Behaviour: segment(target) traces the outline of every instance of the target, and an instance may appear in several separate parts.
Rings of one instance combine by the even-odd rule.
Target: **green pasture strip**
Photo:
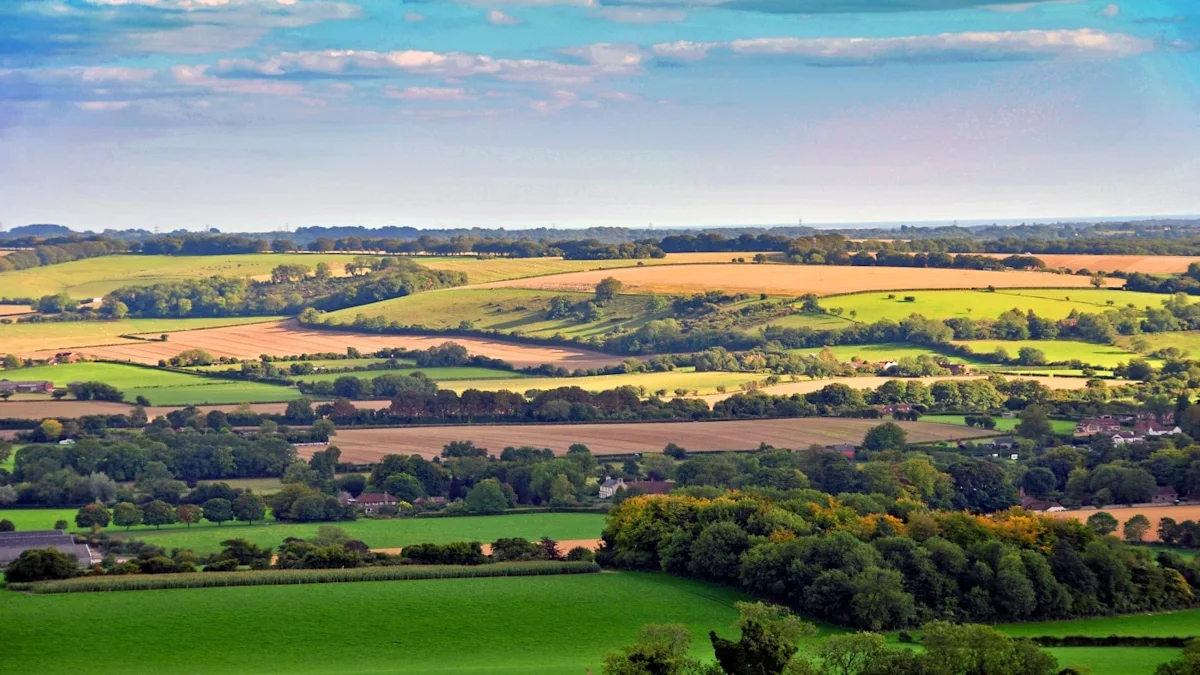
[[[1111,635],[1164,637],[1179,636],[1200,636],[1200,610],[1184,610],[1152,614],[1134,614],[1104,617],[1045,622],[1001,624],[996,627],[1010,635],[1022,637],[1079,635],[1097,637],[1106,637]]]
[[[124,393],[126,401],[131,402],[143,395],[155,405],[181,405],[211,403],[272,402],[293,400],[301,395],[297,389],[267,383],[221,379],[194,374],[133,365],[104,362],[80,362],[51,366],[40,366],[21,369],[21,377],[33,380],[50,380],[58,387],[64,387],[72,381],[97,381],[112,385]]]
[[[920,421],[966,426],[965,415],[947,415],[938,414],[921,416]],[[1015,429],[1020,420],[1016,418],[993,417],[996,423],[995,432],[1011,432]],[[1074,421],[1066,420],[1050,420],[1055,433],[1061,434],[1072,433],[1077,425]]]
[[[966,341],[955,341],[954,344],[968,347],[975,354],[989,354],[1002,347],[1010,357],[1016,357],[1020,348],[1030,347],[1043,351],[1048,362],[1060,362],[1078,360],[1087,365],[1111,368],[1140,356],[1111,345],[1105,345],[1073,340],[970,340]],[[1152,363],[1158,361],[1151,358]]]
[[[259,570],[209,573],[199,572],[177,574],[82,577],[66,580],[31,583],[9,583],[8,590],[42,594],[109,592],[224,587],[388,581],[434,580],[439,579],[598,573],[601,567],[593,562],[534,561],[487,564],[471,566],[437,565],[407,565],[336,569],[286,570]]]
[[[648,394],[665,389],[669,396],[674,396],[675,389],[684,389],[702,394],[716,393],[718,387],[725,387],[728,392],[737,392],[743,383],[760,381],[766,378],[765,374],[716,371],[695,372],[690,368],[683,368],[674,371],[604,375],[565,378],[535,377],[477,380],[452,380],[444,382],[443,387],[460,392],[467,389],[524,391],[533,390],[542,390],[572,386],[595,392],[623,386],[644,387]]]
[[[712,659],[708,630],[732,637],[737,614],[733,603],[747,598],[733,590],[660,574],[620,572],[616,573],[436,580],[424,583],[349,583],[146,591],[135,593],[39,595],[8,593],[0,603],[0,624],[5,626],[4,665],[10,672],[75,673],[103,664],[104,671],[134,674],[178,672],[182,663],[189,672],[207,673],[491,673],[526,674],[599,672],[603,654],[635,640],[639,627],[651,623],[680,623],[693,632],[694,655]],[[88,649],[62,649],[81,635],[89,636]]]
[[[1039,316],[1052,319],[1066,318],[1073,310],[1092,313],[1133,304],[1139,308],[1160,307],[1167,295],[1119,290],[1070,288],[1066,289],[999,289],[994,292],[973,290],[875,291],[828,297],[819,301],[823,308],[842,308],[844,317],[850,318],[850,312],[855,311],[854,320],[871,324],[882,319],[899,321],[915,313],[934,319],[958,318],[991,319],[1013,308],[1026,312],[1032,310]],[[913,302],[905,302],[906,297],[914,298]]]

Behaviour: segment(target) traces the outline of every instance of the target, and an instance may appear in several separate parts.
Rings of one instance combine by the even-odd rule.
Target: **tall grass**
[[[598,564],[590,562],[539,561],[490,564],[478,566],[396,566],[308,570],[272,570],[152,575],[133,575],[82,577],[66,580],[29,583],[9,583],[8,590],[30,592],[39,594],[126,591],[218,587],[413,580],[597,573],[601,570]]]

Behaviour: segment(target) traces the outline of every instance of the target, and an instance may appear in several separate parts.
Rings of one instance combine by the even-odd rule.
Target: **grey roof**
[[[75,543],[73,537],[61,531],[54,530],[46,531],[24,531],[0,533],[0,547],[26,546],[31,547],[55,545],[71,545]]]
[[[10,546],[6,543],[0,545],[0,566],[6,566],[18,557],[24,550],[43,548],[54,548],[63,553],[75,556],[81,566],[90,564],[90,549],[85,545],[72,544],[66,545],[45,546],[27,545]]]

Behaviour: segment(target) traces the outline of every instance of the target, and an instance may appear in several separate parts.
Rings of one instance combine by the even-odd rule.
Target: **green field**
[[[855,357],[868,362],[874,362],[888,360],[896,360],[907,357],[915,357],[926,355],[933,357],[946,356],[951,362],[956,363],[978,364],[983,362],[977,359],[963,357],[951,354],[945,354],[933,349],[909,343],[880,343],[878,344],[850,345],[838,345],[829,347],[830,351],[842,361],[848,361]],[[791,351],[806,354],[819,353],[821,349],[800,349]]]
[[[849,319],[821,313],[804,313],[798,312],[783,317],[772,319],[764,323],[761,327],[765,328],[769,326],[783,328],[810,328],[816,330],[838,330],[850,326],[853,322]]]
[[[19,371],[21,379],[53,381],[56,387],[64,387],[73,381],[98,381],[112,385],[125,394],[125,401],[133,402],[138,395],[145,396],[153,405],[171,405],[274,402],[291,400],[300,397],[300,392],[294,388],[255,382],[227,380],[132,365],[101,362],[80,362],[80,363],[24,368]]]
[[[966,426],[965,415],[944,415],[936,414],[921,416],[920,421]],[[1007,418],[995,417],[996,424],[995,431],[1002,432],[1012,432],[1020,420],[1016,418]],[[1062,434],[1072,433],[1076,426],[1075,422],[1068,420],[1050,420],[1055,433]]]
[[[104,672],[139,673],[179,672],[182,663],[190,673],[582,673],[589,667],[597,673],[604,653],[634,641],[638,627],[650,623],[684,623],[693,633],[696,656],[713,657],[706,635],[710,629],[732,637],[736,612],[732,604],[745,597],[731,590],[656,574],[622,572],[580,575],[353,583],[47,595],[7,594],[0,602],[0,624],[5,626],[4,670],[16,673],[75,673],[101,665]],[[88,649],[62,649],[87,634]]]
[[[1078,672],[1085,672],[1091,675],[1154,675],[1158,665],[1179,657],[1181,649],[1146,647],[1070,647],[1045,649],[1057,659],[1059,668],[1075,667]]]
[[[242,254],[203,256],[122,255],[93,258],[17,271],[0,273],[0,287],[19,289],[21,294],[36,297],[64,292],[77,299],[88,299],[100,297],[120,287],[134,285],[144,285],[216,276],[261,278],[269,275],[273,268],[282,264],[302,264],[313,266],[324,261],[336,270],[341,270],[344,264],[353,260],[353,256],[333,254]]]
[[[417,543],[474,540],[487,543],[502,537],[524,537],[532,540],[547,536],[557,540],[599,539],[606,515],[598,513],[519,513],[494,516],[471,516],[440,518],[365,519],[356,521],[332,523],[375,548],[395,548]],[[221,550],[220,542],[231,537],[245,538],[262,546],[278,546],[286,537],[311,538],[323,523],[294,524],[269,521],[252,525],[230,523],[219,527],[205,520],[189,528],[180,524],[164,526],[160,531],[144,525],[131,529],[131,536],[167,548],[190,548],[202,554]],[[18,531],[50,529],[57,519],[67,520],[73,530],[76,509],[0,509],[0,518],[12,519]],[[125,533],[125,529],[111,526],[106,531],[115,534]]]
[[[1099,637],[1112,635],[1164,637],[1171,636],[1200,636],[1200,609],[1152,614],[1138,614],[1074,620],[1030,623],[1002,624],[996,627],[1011,635],[1032,637],[1044,635],[1049,636],[1081,635]]]
[[[1022,347],[1031,347],[1041,350],[1049,363],[1078,360],[1085,364],[1103,368],[1111,368],[1140,356],[1115,346],[1071,340],[1032,340],[1018,341],[996,340],[971,340],[969,341],[955,341],[954,344],[966,346],[977,354],[988,354],[1002,347],[1009,356],[1015,358]]]
[[[15,353],[22,354],[33,351],[57,349],[70,350],[84,347],[114,344],[128,344],[132,341],[119,337],[123,335],[153,334],[225,326],[252,324],[277,320],[283,317],[224,317],[218,318],[170,319],[128,319],[112,321],[93,321],[25,323],[0,326],[0,353]]]
[[[1071,288],[1067,289],[1005,289],[994,292],[966,290],[902,291],[893,292],[867,292],[821,299],[821,306],[827,308],[842,308],[848,318],[852,310],[857,321],[871,323],[884,319],[899,321],[916,312],[930,318],[968,317],[980,319],[994,318],[1011,309],[1017,308],[1024,312],[1032,309],[1038,316],[1054,319],[1066,318],[1073,310],[1089,313],[1097,313],[1109,308],[1108,301],[1112,301],[1117,308],[1131,303],[1140,308],[1159,307],[1168,295],[1126,291]],[[914,296],[915,302],[904,302],[904,297]]]
[[[1143,339],[1150,345],[1149,352],[1153,352],[1162,349],[1173,347],[1194,357],[1200,354],[1200,331],[1185,331],[1183,332],[1149,333],[1136,336]],[[1118,344],[1127,349],[1133,338],[1124,336],[1117,339]]]
[[[603,309],[603,316],[596,321],[582,322],[574,318],[548,319],[545,314],[550,300],[557,296],[569,297],[575,303],[593,298],[593,294],[517,289],[466,289],[442,290],[416,294],[329,313],[325,319],[332,323],[350,323],[360,314],[369,317],[380,317],[406,325],[440,329],[457,328],[464,320],[477,330],[493,330],[517,335],[552,336],[560,333],[571,338],[582,339],[606,334],[618,329],[633,330],[650,320],[669,316],[669,310],[655,315],[649,311],[650,296],[621,295]]]
[[[754,253],[686,253],[682,254],[668,254],[665,258],[592,260],[566,260],[554,257],[540,258],[489,258],[479,259],[473,256],[418,256],[411,258],[416,262],[429,268],[466,272],[470,283],[474,284],[563,273],[627,267],[712,262],[728,263],[732,257],[753,257]],[[766,253],[771,260],[781,260],[783,256],[778,253]]]
[[[420,368],[410,368],[370,370],[345,373],[317,373],[306,375],[294,376],[294,379],[311,383],[325,381],[332,381],[347,375],[369,380],[382,375],[409,375],[420,371],[436,382],[464,380],[490,380],[495,379],[518,380],[528,376],[513,371],[480,367],[442,367]]]
[[[388,360],[371,357],[363,358],[339,359],[312,359],[300,361],[294,361],[276,362],[275,365],[286,370],[292,363],[306,363],[318,368],[337,370],[353,368],[361,368],[376,364],[384,363]],[[223,372],[229,370],[240,371],[242,363],[215,363],[207,366],[194,366],[187,369],[197,372]],[[410,360],[396,359],[397,363],[401,365],[411,365],[415,363]]]

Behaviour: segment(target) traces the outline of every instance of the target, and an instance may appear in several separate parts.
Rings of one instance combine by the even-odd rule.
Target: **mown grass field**
[[[332,254],[243,254],[205,256],[123,255],[99,257],[17,271],[0,273],[0,287],[18,289],[23,294],[33,297],[64,292],[76,299],[98,298],[122,286],[151,284],[216,276],[265,278],[275,266],[283,264],[302,264],[312,266],[324,261],[338,272],[355,256]]]
[[[1016,357],[1022,347],[1032,347],[1042,351],[1050,363],[1063,361],[1078,360],[1085,364],[1105,368],[1111,368],[1141,356],[1115,346],[1071,340],[1034,340],[1018,341],[996,340],[972,340],[968,341],[955,341],[955,344],[966,346],[977,354],[989,354],[1000,348],[1004,349],[1010,357]],[[1153,363],[1158,360],[1150,359]]]
[[[128,319],[112,321],[91,321],[13,324],[0,326],[0,353],[14,353],[21,354],[42,350],[71,350],[83,347],[121,343],[125,344],[138,343],[142,341],[121,338],[120,335],[153,334],[226,326],[243,325],[276,320],[280,317],[225,317],[219,318],[171,319]]]
[[[690,367],[667,372],[633,373],[564,378],[540,377],[458,380],[445,380],[443,387],[460,392],[467,389],[525,391],[533,389],[543,390],[561,387],[574,386],[590,391],[601,391],[623,386],[644,387],[647,393],[665,390],[669,396],[674,396],[675,389],[686,389],[689,393],[694,391],[702,395],[716,392],[718,387],[724,387],[729,391],[737,391],[743,383],[761,381],[766,375],[755,373],[744,373],[717,371],[695,372]]]
[[[920,418],[921,421],[966,426],[965,415],[925,415]],[[994,431],[1003,432],[1010,432],[1015,429],[1020,420],[1015,418],[1000,418],[995,418],[996,426]],[[1073,432],[1077,423],[1067,420],[1049,420],[1055,432],[1061,434]]]
[[[293,400],[301,395],[295,388],[254,382],[236,381],[130,365],[99,362],[81,362],[79,363],[25,368],[18,371],[21,379],[53,381],[56,387],[64,387],[75,381],[95,381],[107,383],[124,393],[126,401],[133,402],[138,395],[146,397],[155,405],[179,405],[211,403],[271,402]]]
[[[0,624],[6,626],[5,669],[11,672],[76,673],[102,663],[104,672],[143,673],[179,672],[182,663],[190,673],[580,673],[599,670],[603,654],[635,640],[638,627],[650,623],[682,623],[693,632],[696,656],[712,657],[707,631],[734,636],[735,602],[745,598],[736,591],[656,574],[622,572],[580,575],[223,588],[52,595],[7,594],[0,603]],[[88,650],[61,649],[87,634]]]
[[[494,516],[471,516],[440,518],[415,518],[353,521],[332,523],[374,548],[396,548],[417,543],[473,540],[488,543],[502,537],[524,537],[532,540],[547,536],[557,540],[596,539],[604,527],[605,515],[597,513],[519,513]],[[179,524],[164,526],[161,530],[146,526],[133,527],[127,535],[167,548],[189,548],[199,553],[217,552],[221,549],[220,542],[230,538],[245,538],[259,545],[276,547],[287,537],[305,538],[314,536],[321,523],[287,524],[268,521],[251,525],[231,522],[219,527],[206,520],[189,527]],[[18,531],[50,529],[57,519],[67,520],[73,531],[76,509],[0,509],[0,518],[12,519]],[[111,526],[105,530],[112,534],[124,534],[126,529]]]
[[[594,294],[516,289],[482,289],[464,288],[422,293],[329,313],[326,320],[336,324],[351,324],[357,316],[380,317],[406,325],[440,329],[457,328],[465,321],[475,330],[494,330],[516,335],[549,336],[559,334],[578,339],[605,334],[618,329],[635,329],[651,319],[668,317],[669,311],[652,314],[648,296],[621,295],[603,309],[603,316],[596,321],[582,322],[573,317],[554,319],[546,318],[546,310],[552,298],[560,296],[567,297],[574,303],[591,300]]]
[[[863,361],[872,362],[891,360],[896,360],[907,357],[915,357],[926,355],[933,357],[942,356],[947,356],[951,362],[956,363],[978,364],[983,363],[980,359],[966,358],[951,354],[945,354],[933,349],[909,343],[881,343],[877,344],[851,345],[838,345],[829,347],[830,351],[841,360],[848,361],[856,357]],[[800,349],[792,351],[805,354],[812,354],[819,353],[821,349]]]
[[[852,317],[858,321],[871,323],[884,319],[899,321],[914,313],[937,319],[964,317],[980,319],[994,318],[1014,307],[1024,312],[1032,310],[1039,316],[1054,319],[1066,318],[1073,310],[1089,313],[1097,313],[1110,308],[1109,301],[1117,308],[1131,303],[1140,308],[1159,307],[1168,296],[1120,290],[1071,288],[1047,289],[999,289],[994,292],[967,290],[887,291],[868,292],[831,297],[820,301],[824,308],[843,308],[845,317]],[[904,297],[914,296],[915,302],[905,302]]]
[[[1149,353],[1162,349],[1173,347],[1187,353],[1194,358],[1200,354],[1200,332],[1194,331],[1183,331],[1185,332],[1149,333],[1136,336],[1146,341],[1149,345]],[[1130,349],[1130,344],[1134,337],[1122,336],[1117,339],[1117,343],[1126,349]]]

